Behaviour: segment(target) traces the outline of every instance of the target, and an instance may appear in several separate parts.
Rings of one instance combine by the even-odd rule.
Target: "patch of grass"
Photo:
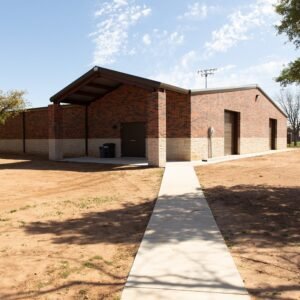
[[[93,263],[89,261],[85,262],[84,261],[83,266],[86,268],[97,269],[97,266]]]
[[[106,265],[112,265],[114,264],[110,261],[105,260],[102,256],[97,255],[89,259],[89,262],[92,262],[94,260],[99,260],[103,261]]]
[[[26,223],[25,222],[21,220],[22,221],[18,221],[19,224],[20,222],[20,227],[26,226],[25,225]]]
[[[113,262],[104,260],[105,263],[110,266],[113,265]]]
[[[61,267],[64,268],[65,268],[69,266],[69,262],[67,261],[61,261],[60,264],[61,262]]]
[[[103,204],[106,203],[115,201],[117,199],[114,197],[93,197],[91,198],[81,199],[80,203],[79,204],[79,208],[89,208],[93,206],[98,206]]]
[[[82,198],[73,201],[69,200],[66,200],[61,203],[64,205],[73,206],[73,207],[81,209],[88,209],[90,208],[99,206],[103,204],[112,202],[118,200],[118,198],[117,197],[109,196],[97,196],[99,197]]]
[[[60,277],[65,279],[70,275],[72,271],[71,269],[68,261],[61,261],[60,272],[60,274],[59,272]]]
[[[71,274],[70,270],[65,270],[61,272],[60,271],[60,276],[61,278],[65,279]]]
[[[60,263],[59,270],[59,274],[60,278],[66,279],[67,278],[73,273],[80,272],[82,270],[83,266],[79,267],[71,267],[69,262],[67,261],[61,261]],[[50,274],[54,273],[54,270],[49,269],[48,272]]]
[[[78,299],[85,300],[89,299],[87,290],[83,289],[80,289],[78,295],[79,293]]]
[[[50,267],[47,267],[46,274],[48,275],[52,275],[55,271],[55,269]]]
[[[87,294],[87,290],[82,289],[79,291],[79,295],[84,296]]]
[[[102,256],[97,255],[93,257],[92,256],[91,260],[103,260]]]
[[[18,211],[15,209],[13,210],[12,210],[8,213],[14,213]]]
[[[9,221],[9,218],[0,218],[0,222],[4,222]]]
[[[18,210],[26,210],[35,206],[27,205],[22,207]]]
[[[70,200],[65,200],[61,203],[67,205],[72,205],[72,201]]]
[[[50,283],[42,282],[38,282],[37,285],[37,289],[39,290],[43,288],[49,284]]]

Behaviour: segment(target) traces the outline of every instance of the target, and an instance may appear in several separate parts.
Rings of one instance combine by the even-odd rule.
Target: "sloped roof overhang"
[[[50,98],[50,102],[59,103],[78,104],[82,105],[87,104],[96,100],[111,92],[124,84],[133,85],[150,91],[155,91],[161,89],[165,89],[175,91],[181,93],[188,94],[189,90],[184,89],[152,80],[128,74],[96,66],[54,95]]]

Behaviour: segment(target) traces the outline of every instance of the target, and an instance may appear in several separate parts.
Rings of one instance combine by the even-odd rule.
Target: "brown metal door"
[[[134,122],[130,123],[122,123],[121,128],[121,155],[124,157],[145,157],[145,123],[139,122]]]
[[[269,122],[269,140],[270,150],[275,150],[276,148],[276,135],[277,125],[277,121],[274,119],[270,119]]]
[[[224,154],[227,155],[237,154],[237,113],[233,112],[225,111],[224,120]]]

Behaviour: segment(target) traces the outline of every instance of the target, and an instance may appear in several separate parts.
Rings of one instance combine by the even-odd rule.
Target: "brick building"
[[[30,109],[14,118],[8,120],[5,125],[0,126],[0,152],[20,152],[49,155],[50,159],[57,160],[70,156],[99,156],[99,147],[105,143],[110,142],[116,144],[116,156],[147,157],[149,163],[156,166],[163,166],[167,160],[197,160],[233,154],[241,154],[266,151],[272,149],[282,149],[286,148],[287,123],[286,116],[262,89],[256,85],[221,89],[189,90],[151,80],[98,67],[95,67],[59,92],[50,99],[53,104],[43,108]]]

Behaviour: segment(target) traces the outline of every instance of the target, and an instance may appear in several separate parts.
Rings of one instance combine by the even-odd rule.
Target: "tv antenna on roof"
[[[205,77],[205,88],[207,88],[207,77],[211,75],[215,75],[214,74],[217,70],[217,68],[213,68],[211,69],[207,69],[199,70],[197,71],[198,75],[200,73],[202,77]]]

